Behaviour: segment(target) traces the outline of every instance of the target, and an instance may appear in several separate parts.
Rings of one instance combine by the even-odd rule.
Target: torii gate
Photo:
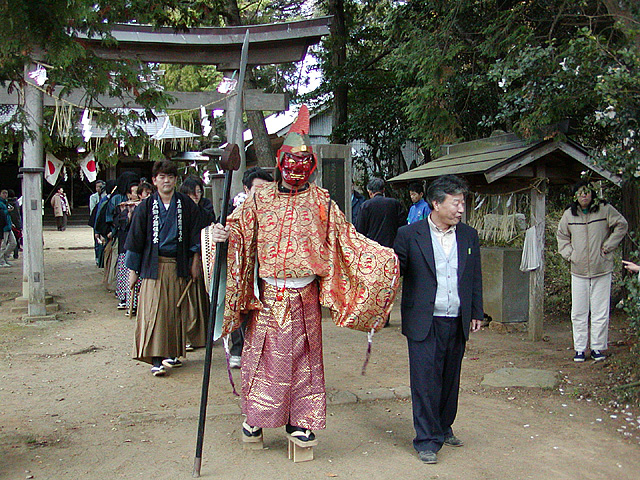
[[[105,46],[101,37],[80,36],[77,41],[103,59],[135,59],[145,62],[215,65],[222,71],[239,70],[244,36],[248,36],[250,46],[247,65],[251,66],[302,61],[309,46],[319,43],[322,37],[329,34],[330,17],[320,17],[315,19],[274,24],[231,27],[194,28],[185,33],[177,33],[171,28],[154,28],[149,26],[127,25],[115,25],[110,34],[118,43],[114,46]],[[23,295],[28,298],[27,320],[47,319],[45,300],[43,234],[41,209],[42,189],[42,174],[44,170],[44,151],[41,133],[45,100],[44,92],[34,85],[27,74],[32,67],[26,64],[24,76],[24,107],[28,122],[28,129],[35,135],[25,140],[23,146],[23,214],[24,234]],[[242,123],[233,121],[241,116],[243,105],[238,100],[242,97],[242,84],[238,89],[238,94],[226,99],[228,143],[240,144],[242,140]],[[178,101],[172,108],[194,108],[211,102],[217,92],[203,92],[198,94],[175,94]],[[253,97],[258,101],[249,107],[256,110],[279,110],[271,102],[278,100],[272,96],[253,93],[247,96],[247,101]],[[126,100],[108,101],[103,97],[101,106],[126,107],[134,106]],[[247,168],[244,150],[240,148],[242,155],[241,169]],[[234,183],[234,190],[240,188],[240,177]],[[73,94],[82,96],[82,91]],[[286,109],[286,104],[281,104],[282,109]]]

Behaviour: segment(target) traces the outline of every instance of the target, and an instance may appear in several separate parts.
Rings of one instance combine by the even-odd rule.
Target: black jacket
[[[402,205],[398,200],[378,194],[362,204],[355,226],[358,232],[386,247],[392,247],[399,227],[406,224],[406,214]]]
[[[437,285],[435,261],[430,227],[427,218],[399,229],[394,245],[394,249],[399,258],[401,275],[404,277],[402,291],[401,311],[402,319],[402,333],[412,340],[421,341],[425,339],[432,324]],[[483,319],[481,260],[480,256],[479,239],[476,230],[465,224],[461,223],[456,226],[456,237],[458,256],[458,292],[460,300],[460,312],[465,338],[468,339],[471,319]]]
[[[158,243],[153,243],[153,217],[152,210],[154,199],[161,202],[157,192],[142,201],[135,209],[131,222],[129,233],[126,240],[125,249],[141,256],[141,261],[139,274],[141,278],[158,279]],[[178,192],[174,192],[176,199],[181,201],[182,209],[182,241],[178,243],[177,260],[177,274],[181,277],[189,277],[190,262],[196,248],[200,243],[200,233],[201,221],[199,208],[189,197]]]

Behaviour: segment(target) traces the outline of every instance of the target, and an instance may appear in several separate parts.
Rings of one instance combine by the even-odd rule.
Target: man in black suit
[[[414,426],[416,431],[414,447],[423,463],[437,463],[437,453],[443,445],[462,446],[463,442],[454,435],[451,427],[456,417],[461,364],[469,331],[479,331],[483,316],[481,267],[478,235],[476,230],[461,222],[467,185],[463,180],[453,175],[445,175],[432,182],[427,191],[427,198],[432,208],[431,214],[425,219],[399,229],[394,246],[400,261],[401,273],[404,277],[401,307],[402,333],[407,337],[408,345]]]
[[[393,198],[384,197],[384,180],[380,178],[372,178],[367,185],[367,188],[370,199],[364,202],[362,205],[355,224],[356,230],[371,239],[386,247],[392,247],[399,227],[406,224],[406,215],[401,203],[397,200]]]

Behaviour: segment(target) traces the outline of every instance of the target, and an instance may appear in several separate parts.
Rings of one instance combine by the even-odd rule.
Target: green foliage
[[[350,141],[360,141],[366,143],[366,149],[361,156],[354,158],[355,167],[363,174],[365,181],[370,176],[380,176],[388,178],[405,170],[404,161],[399,161],[401,147],[409,138],[409,126],[400,99],[403,94],[403,89],[397,78],[397,74],[389,60],[391,50],[386,39],[387,18],[394,7],[394,1],[377,1],[344,1],[348,35],[346,63],[337,65],[331,61],[339,39],[329,37],[323,44],[323,51],[320,55],[323,74],[323,85],[309,96],[326,103],[327,98],[337,87],[346,86],[349,92],[348,121],[343,125],[334,126],[333,136]]]
[[[640,281],[637,274],[629,274],[624,276],[621,282],[627,294],[623,302],[623,308],[629,317],[632,329],[636,332],[640,332]],[[630,236],[632,239],[636,249],[631,255],[629,259],[635,263],[640,264],[640,235],[636,232],[630,232]]]
[[[409,121],[411,132],[424,146],[434,150],[442,144],[486,136],[491,131],[481,124],[482,115],[489,111],[495,111],[497,102],[497,90],[484,75],[491,60],[482,49],[483,36],[482,30],[489,20],[500,12],[497,2],[479,2],[469,1],[447,2],[442,1],[428,2],[413,1],[405,3],[394,10],[390,17],[388,42],[394,48],[391,61],[401,83],[404,87],[404,95],[401,99],[403,110]]]
[[[546,219],[544,260],[545,264],[545,282],[544,286],[545,292],[545,312],[548,315],[565,320],[570,320],[571,296],[571,285],[570,264],[558,253],[556,235],[558,224],[567,204],[556,202],[548,204]]]
[[[299,18],[307,7],[304,3],[285,0],[266,2],[215,0],[171,0],[163,2],[151,2],[139,0],[75,0],[71,2],[56,0],[18,0],[0,3],[0,83],[18,88],[23,78],[24,66],[36,60],[46,65],[48,76],[47,88],[57,87],[62,99],[72,89],[84,89],[87,93],[84,105],[77,105],[77,122],[85,105],[101,94],[114,97],[133,96],[146,110],[141,114],[129,112],[125,113],[97,109],[93,109],[93,124],[110,129],[108,137],[99,142],[98,159],[114,162],[118,159],[113,153],[124,149],[129,153],[146,149],[139,144],[146,141],[147,151],[155,151],[149,140],[133,131],[133,125],[137,120],[153,117],[152,111],[162,110],[170,104],[170,98],[165,94],[155,71],[159,66],[133,61],[106,61],[98,59],[77,40],[80,35],[99,36],[107,46],[116,42],[109,34],[112,24],[130,22],[172,27],[179,32],[195,27],[265,23]],[[211,90],[217,86],[220,75],[213,66],[172,66],[163,66],[165,72],[164,87],[174,90],[187,91]],[[254,88],[265,88],[269,91],[287,91],[294,82],[295,65],[258,68],[252,78]],[[62,135],[53,125],[46,125],[43,129],[45,145],[53,152],[83,143],[78,134]],[[22,141],[24,133],[17,115],[11,121],[0,126],[0,152],[13,148],[13,143]],[[192,112],[194,120],[199,116]]]
[[[186,65],[179,65],[170,64],[161,66],[164,71],[162,79],[163,84],[167,90],[172,91],[195,92],[211,90],[215,90],[222,78],[222,74],[218,72],[214,66]]]
[[[131,127],[137,120],[153,117],[152,110],[162,110],[171,101],[154,80],[153,65],[132,61],[107,61],[98,59],[77,40],[80,34],[101,36],[106,43],[113,42],[109,36],[110,26],[115,22],[137,21],[159,25],[172,24],[176,29],[184,25],[190,12],[180,8],[185,2],[166,2],[162,4],[151,4],[137,0],[100,2],[78,0],[74,2],[22,0],[0,3],[0,83],[18,89],[24,74],[24,66],[36,61],[46,64],[48,77],[47,88],[59,87],[57,93],[63,100],[71,89],[81,88],[86,92],[85,105],[77,105],[75,124],[79,119],[83,108],[101,94],[114,97],[133,96],[146,110],[142,113],[93,109],[93,125],[111,129],[102,149],[107,150],[111,144],[120,146],[124,144],[129,151],[141,151],[142,136]],[[75,130],[62,135],[51,122],[52,114],[46,113],[42,135],[47,150],[57,152],[83,143]],[[26,131],[20,107],[18,113],[0,128],[0,146],[4,151],[34,132]],[[108,157],[98,153],[98,160],[103,161]],[[202,7],[205,2],[194,2],[195,7]],[[110,163],[116,162],[116,157],[109,156]],[[180,9],[180,16],[174,13]]]

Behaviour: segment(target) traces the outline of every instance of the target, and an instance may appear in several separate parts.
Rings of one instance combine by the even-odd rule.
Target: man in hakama
[[[142,278],[138,303],[134,358],[153,365],[151,370],[154,376],[163,376],[170,369],[182,366],[178,357],[184,357],[186,341],[185,326],[188,307],[184,301],[178,308],[178,302],[187,285],[189,277],[196,278],[201,274],[201,264],[198,253],[199,249],[200,220],[198,208],[189,197],[175,191],[177,172],[175,164],[167,160],[155,162],[152,172],[153,182],[158,191],[143,200],[135,210],[126,244],[126,266],[130,269],[129,282],[130,288],[136,284],[138,277]]]
[[[215,250],[213,243],[228,240],[226,293],[222,335],[227,335],[239,327],[245,313],[249,316],[242,359],[243,425],[243,442],[262,441],[262,429],[285,426],[287,434],[300,443],[315,442],[314,430],[326,428],[326,396],[322,356],[321,305],[329,308],[335,324],[371,333],[383,327],[395,296],[399,272],[397,259],[392,249],[384,247],[358,233],[330,197],[328,192],[308,181],[318,165],[308,137],[309,111],[303,106],[278,155],[276,182],[259,186],[229,218],[227,226],[216,225],[203,231],[203,254],[209,275]]]

